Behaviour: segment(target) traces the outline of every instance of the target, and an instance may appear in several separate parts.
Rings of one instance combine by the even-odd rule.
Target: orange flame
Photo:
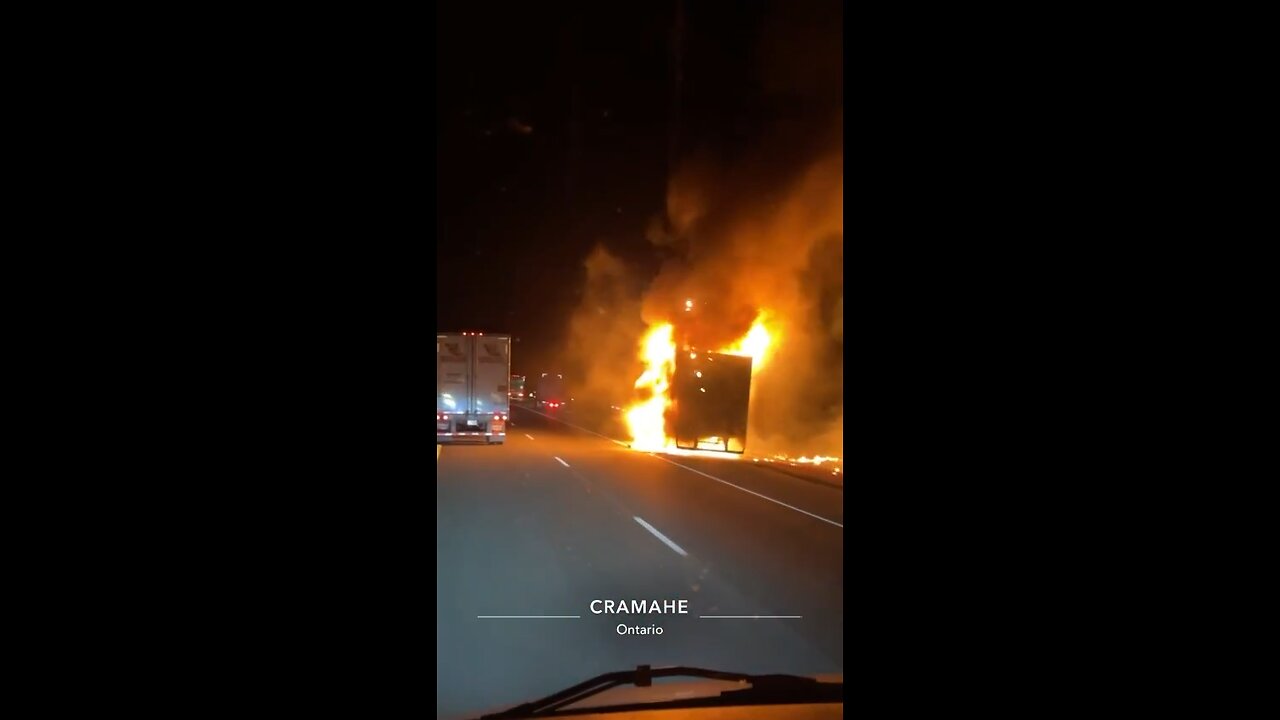
[[[665,412],[670,403],[668,392],[674,368],[676,348],[673,336],[674,328],[670,323],[653,326],[642,342],[641,359],[645,361],[647,367],[635,383],[635,389],[649,392],[649,397],[630,406],[625,413],[626,422],[632,438],[631,448],[646,451],[657,451],[674,445],[674,441],[665,434]]]
[[[669,391],[675,367],[676,345],[674,339],[674,326],[670,323],[660,323],[652,326],[642,341],[640,357],[645,363],[645,369],[635,383],[635,388],[645,394],[644,398],[628,407],[625,412],[625,420],[632,439],[631,446],[635,450],[676,452],[675,440],[666,434],[665,413],[671,403]],[[718,352],[726,354],[747,355],[753,357],[752,370],[753,379],[765,364],[776,334],[765,327],[770,315],[761,310],[749,331],[743,337]]]
[[[628,406],[625,412],[627,429],[631,434],[631,447],[641,451],[677,455],[694,455],[736,460],[738,456],[705,450],[684,450],[676,447],[676,439],[667,435],[666,411],[671,405],[671,380],[676,371],[676,327],[669,322],[652,325],[640,345],[640,358],[645,364],[645,369],[636,380],[635,386],[642,399]],[[746,335],[718,351],[728,355],[750,355],[751,362],[751,395],[755,395],[755,376],[767,365],[778,345],[778,326],[769,310],[760,310]],[[752,457],[754,462],[781,462],[830,468],[834,476],[845,472],[839,457],[824,455],[793,457],[786,455]],[[699,449],[705,440],[718,446],[718,438],[699,438]]]
[[[761,310],[758,314],[752,326],[745,336],[734,343],[718,351],[725,354],[742,355],[753,357],[752,372],[753,377],[765,366],[769,349],[773,343],[773,335],[765,324],[771,319],[767,311]]]
[[[821,456],[816,456],[812,458],[806,457],[801,457],[796,459],[796,462],[803,463],[811,463],[817,465],[826,462],[839,462],[839,457]]]

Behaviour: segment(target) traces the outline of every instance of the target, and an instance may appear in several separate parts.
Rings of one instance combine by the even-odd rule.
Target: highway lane
[[[678,457],[667,460],[634,451],[517,408],[506,445],[490,447],[444,446],[437,457],[437,713],[444,716],[490,709],[548,694],[599,673],[645,664],[683,664],[752,672],[843,672],[843,493],[741,462]],[[689,615],[594,615],[588,606],[593,599],[687,599]],[[663,635],[618,635],[616,625],[662,626]],[[707,615],[781,615],[798,617],[767,619],[712,618]],[[479,618],[490,615],[571,616],[579,617]]]

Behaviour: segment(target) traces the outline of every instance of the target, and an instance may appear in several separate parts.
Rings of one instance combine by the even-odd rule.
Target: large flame
[[[718,351],[725,354],[742,355],[752,357],[752,373],[753,379],[765,365],[768,352],[773,341],[773,335],[765,323],[771,319],[767,310],[762,310],[758,314],[752,326],[745,336],[734,343]]]
[[[641,392],[642,398],[625,410],[625,419],[632,439],[631,446],[635,450],[676,452],[675,440],[666,434],[665,413],[671,403],[669,391],[675,367],[676,345],[674,338],[674,327],[670,322],[652,325],[642,342],[640,356],[646,368],[635,383],[635,388]],[[766,324],[770,319],[769,314],[762,310],[747,333],[740,339],[716,352],[752,356],[752,378],[765,366],[769,350],[776,332],[771,332]]]
[[[673,336],[674,328],[670,323],[652,326],[642,343],[641,359],[646,363],[646,368],[635,384],[635,388],[648,396],[629,407],[625,414],[626,422],[632,438],[631,448],[647,451],[657,451],[674,445],[674,440],[666,436],[664,414],[670,403],[668,392],[674,368],[676,348]]]

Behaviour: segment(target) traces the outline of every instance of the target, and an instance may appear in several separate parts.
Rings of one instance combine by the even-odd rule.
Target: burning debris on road
[[[825,463],[832,463],[831,474],[837,476],[841,475],[843,471],[840,458],[820,456],[792,458],[784,454],[776,454],[770,457],[752,458],[754,462],[758,462],[786,464],[792,467],[811,465],[816,468],[821,466]]]

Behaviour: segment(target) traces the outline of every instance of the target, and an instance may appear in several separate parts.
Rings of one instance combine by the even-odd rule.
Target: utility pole
[[[668,179],[675,172],[680,148],[680,125],[683,76],[685,32],[685,15],[684,0],[675,0],[675,15],[670,37],[670,55],[671,93],[668,138],[668,162],[667,167]]]
[[[569,81],[568,144],[566,182],[566,216],[569,237],[575,238],[578,230],[577,194],[581,157],[582,130],[581,123],[581,90],[579,81],[577,41],[579,19],[576,8],[570,11],[570,15],[563,29],[567,59],[565,69]]]

